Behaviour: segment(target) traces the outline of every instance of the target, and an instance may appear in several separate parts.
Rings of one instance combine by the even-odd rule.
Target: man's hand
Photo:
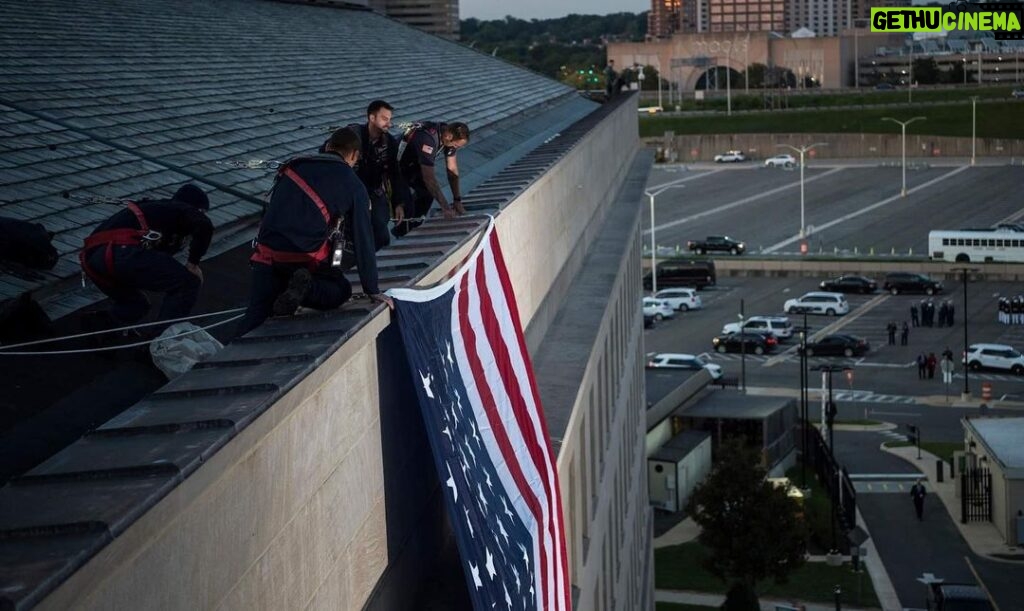
[[[404,221],[404,208],[402,204],[397,204],[394,209],[394,219],[396,223],[400,223]]]
[[[367,295],[374,302],[386,304],[390,310],[394,310],[395,307],[392,298],[382,293],[380,293]]]
[[[456,214],[459,216],[466,214],[466,211],[462,203],[461,198],[454,198],[453,201],[453,206]]]
[[[203,272],[197,264],[187,263],[186,265],[186,269],[193,274],[198,277],[202,284],[204,280]]]
[[[454,209],[450,206],[442,207],[442,212],[444,219],[449,220],[455,219],[457,215]]]

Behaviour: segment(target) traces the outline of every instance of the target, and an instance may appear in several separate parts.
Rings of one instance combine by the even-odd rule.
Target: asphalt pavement
[[[945,387],[938,372],[934,379],[919,379],[914,359],[920,352],[939,354],[948,347],[959,357],[963,348],[965,319],[971,342],[1008,343],[1024,349],[1024,327],[1000,325],[995,318],[998,296],[1024,292],[1017,283],[979,282],[968,284],[968,305],[965,313],[960,284],[951,284],[934,301],[952,299],[957,311],[953,327],[912,327],[907,346],[887,344],[886,324],[910,320],[910,306],[925,296],[851,295],[851,313],[842,317],[807,316],[809,334],[844,332],[869,339],[872,350],[862,358],[810,358],[810,365],[839,364],[853,368],[852,383],[837,374],[832,382],[841,420],[867,419],[891,423],[884,430],[840,431],[835,435],[837,456],[851,474],[858,475],[858,507],[899,600],[897,608],[923,608],[925,588],[917,579],[927,572],[950,581],[980,582],[989,589],[1000,611],[1024,611],[1024,561],[1005,561],[994,558],[991,532],[979,538],[977,529],[958,527],[956,512],[932,489],[940,484],[930,481],[924,521],[916,520],[908,489],[916,474],[935,480],[935,458],[900,457],[881,450],[882,442],[904,439],[904,423],[921,427],[924,440],[955,442],[963,440],[962,417],[979,414],[979,400],[960,401],[965,377],[959,362],[953,384]],[[1024,216],[1019,195],[1024,169],[1005,165],[925,167],[907,172],[908,197],[898,197],[901,173],[898,167],[823,166],[807,170],[804,188],[806,225],[818,228],[810,234],[812,249],[884,253],[924,253],[929,229],[987,226]],[[656,170],[648,183],[655,185],[676,181],[683,187],[666,191],[655,201],[658,245],[685,244],[685,240],[723,233],[746,241],[751,251],[788,252],[800,225],[799,171],[707,166],[669,172]],[[711,350],[711,339],[740,315],[781,315],[784,300],[818,288],[821,278],[787,277],[722,277],[717,285],[701,292],[704,310],[684,312],[645,331],[646,351],[697,353],[722,366],[727,376],[745,375],[750,392],[797,396],[800,376],[795,337],[770,356],[719,354]],[[1024,378],[998,371],[969,372],[967,382],[976,399],[984,382],[991,385],[993,413],[1024,415]],[[820,416],[820,374],[811,372],[811,417]],[[870,265],[851,261],[850,274]],[[803,325],[803,316],[789,316],[796,327]]]

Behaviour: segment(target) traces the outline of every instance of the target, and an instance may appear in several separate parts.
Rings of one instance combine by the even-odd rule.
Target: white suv
[[[1008,345],[983,343],[970,345],[963,361],[973,370],[984,368],[989,368],[1007,370],[1017,375],[1024,375],[1024,355]]]
[[[783,167],[790,168],[796,166],[796,160],[791,154],[780,154],[766,159],[764,163],[765,167]]]
[[[850,307],[845,297],[842,293],[824,292],[809,292],[799,298],[787,300],[783,307],[784,311],[790,314],[804,313],[825,314],[831,316],[848,314]]]
[[[670,318],[674,317],[675,313],[672,307],[662,300],[649,297],[644,297],[642,302],[643,314],[646,316],[653,317],[655,321],[660,321],[665,318]]]
[[[691,354],[675,353],[657,353],[648,355],[647,368],[663,368],[696,370],[705,369],[711,374],[712,378],[716,380],[721,378],[723,374],[721,366],[713,363],[708,363],[699,357]]]
[[[787,317],[753,316],[744,321],[743,328],[745,332],[769,332],[776,336],[780,340],[792,337],[793,333],[793,327],[790,321]],[[736,322],[734,323],[728,323],[723,326],[721,334],[734,334],[740,332],[740,323]]]
[[[686,311],[692,309],[702,309],[702,301],[696,290],[692,288],[671,288],[662,290],[655,294],[654,297],[665,302],[674,309],[681,311]]]

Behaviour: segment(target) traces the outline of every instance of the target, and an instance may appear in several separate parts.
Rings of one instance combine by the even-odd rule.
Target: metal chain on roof
[[[214,162],[218,165],[224,165],[236,169],[250,169],[273,170],[277,170],[286,163],[286,161],[254,159],[248,160],[221,160]]]
[[[114,198],[91,195],[77,195],[67,191],[63,191],[61,194],[62,198],[67,199],[81,203],[90,204],[124,205],[131,200],[120,198]]]

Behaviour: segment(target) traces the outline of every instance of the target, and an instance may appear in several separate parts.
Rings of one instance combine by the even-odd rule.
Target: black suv
[[[929,588],[927,599],[927,610],[932,611],[991,611],[993,607],[989,598],[981,588],[972,584],[932,583]]]
[[[693,287],[699,289],[716,284],[716,273],[714,261],[710,260],[667,261],[658,265],[657,285],[659,289],[664,288]],[[651,276],[649,272],[643,279],[643,285],[646,290],[652,290]]]
[[[897,272],[886,274],[883,286],[883,289],[894,295],[901,293],[923,293],[929,295],[942,292],[943,288],[941,283],[932,279],[925,275],[917,273]]]

